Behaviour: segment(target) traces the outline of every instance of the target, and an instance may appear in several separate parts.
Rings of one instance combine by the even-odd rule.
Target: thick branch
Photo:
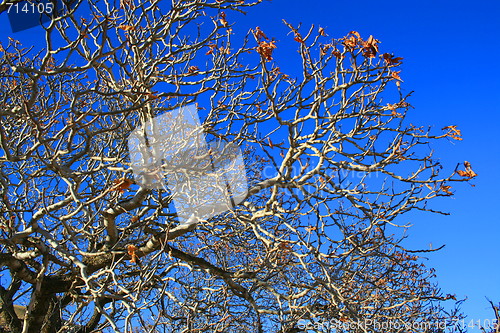
[[[129,200],[123,201],[115,205],[110,207],[102,213],[104,220],[105,227],[107,231],[108,236],[107,237],[106,244],[109,248],[113,247],[116,243],[118,239],[118,230],[116,226],[115,221],[116,217],[124,213],[140,207],[146,196],[152,191],[146,188],[141,188],[135,195],[134,197]]]

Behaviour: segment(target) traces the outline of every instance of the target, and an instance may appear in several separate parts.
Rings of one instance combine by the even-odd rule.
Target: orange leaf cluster
[[[258,42],[257,52],[267,61],[271,61],[272,59],[272,53],[275,48],[277,48],[275,44],[275,41],[269,41],[267,37],[259,27],[256,27],[255,31],[253,31],[253,33]]]
[[[469,178],[473,178],[474,177],[478,175],[473,171],[471,170],[461,171],[463,170],[457,170],[457,172],[460,176]]]
[[[378,45],[376,44],[380,43],[380,41],[374,38],[370,34],[370,36],[367,41],[361,41],[363,48],[363,55],[368,58],[374,58],[378,52]]]
[[[398,65],[402,63],[403,58],[399,57],[393,57],[395,56],[388,53],[384,53],[382,56],[382,57],[388,65]]]
[[[128,254],[131,257],[130,262],[132,263],[136,263],[138,258],[137,253],[136,255],[137,247],[131,244],[127,246]]]
[[[368,58],[374,58],[379,50],[377,44],[381,42],[370,35],[368,39],[365,41],[362,39],[359,33],[355,31],[351,31],[342,41],[343,45],[350,51],[353,51],[357,47],[361,47],[364,56]]]
[[[343,37],[343,42],[342,42],[346,48],[347,47],[350,50],[352,50],[358,45],[361,40],[361,38],[358,32],[354,31],[351,31],[344,39]]]
[[[452,138],[456,140],[462,140],[461,136],[461,132],[457,127],[456,125],[451,125],[453,126],[447,126],[441,129],[444,130],[448,130],[448,133],[447,131],[446,136],[450,136]]]
[[[320,46],[320,52],[321,56],[322,56],[326,55],[328,50],[332,48],[332,51],[331,51],[334,56],[339,59],[342,59],[343,57],[342,53],[337,49],[337,47],[331,44],[325,44]]]
[[[473,171],[469,162],[465,160],[464,165],[466,169],[465,171],[461,170],[457,170],[457,172],[460,176],[469,178],[473,178],[477,176],[477,174]]]
[[[342,56],[341,52],[336,49],[332,51],[332,53],[336,58],[341,59],[344,57]]]
[[[123,177],[124,178],[117,179],[113,181],[115,185],[111,188],[111,191],[120,191],[120,193],[124,193],[126,189],[127,189],[134,183],[133,180]]]
[[[267,61],[271,61],[272,59],[272,53],[275,48],[276,48],[275,41],[271,41],[269,42],[265,41],[261,41],[260,40],[259,45],[257,48],[257,52]]]

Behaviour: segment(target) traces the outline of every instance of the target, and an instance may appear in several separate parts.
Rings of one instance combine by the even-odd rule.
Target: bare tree
[[[429,147],[435,140],[461,140],[460,131],[453,125],[438,133],[408,124],[409,95],[402,92],[398,67],[403,59],[378,50],[378,40],[371,36],[365,40],[356,31],[343,38],[331,39],[323,28],[305,29],[287,24],[291,33],[278,43],[258,27],[245,34],[237,33],[237,14],[261,1],[218,0],[128,1],[105,1],[84,1],[44,26],[44,48],[28,47],[13,39],[1,45],[0,72],[1,217],[2,231],[0,262],[2,268],[1,305],[4,327],[11,332],[297,332],[313,331],[388,332],[413,332],[442,332],[441,323],[451,323],[460,313],[445,311],[443,301],[455,298],[434,285],[434,272],[423,265],[418,254],[401,246],[402,214],[416,210],[445,214],[427,205],[432,198],[453,195],[451,184],[475,177],[469,162],[444,176]],[[147,187],[134,181],[127,137],[157,116],[196,102],[207,141],[238,145],[242,149],[249,189],[240,203],[214,216],[185,223],[177,215],[170,189]],[[280,54],[281,42],[296,45],[298,54]],[[26,306],[26,315],[20,320],[13,306]],[[278,68],[280,58],[294,71]]]

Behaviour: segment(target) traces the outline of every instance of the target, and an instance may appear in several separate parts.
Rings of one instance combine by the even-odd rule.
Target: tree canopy
[[[440,130],[411,125],[410,95],[401,90],[401,57],[379,50],[379,41],[373,36],[362,36],[354,31],[344,37],[332,38],[322,27],[301,28],[285,22],[291,33],[278,41],[257,26],[249,32],[238,30],[237,15],[261,1],[235,0],[111,1],[79,2],[43,26],[42,45],[25,45],[12,38],[0,45],[0,137],[1,301],[4,326],[12,332],[293,332],[318,331],[391,332],[442,332],[442,324],[450,325],[460,314],[457,310],[445,311],[444,302],[456,298],[441,291],[434,281],[434,269],[423,266],[418,252],[401,245],[401,216],[411,211],[443,213],[429,204],[434,198],[453,195],[453,183],[468,181],[476,175],[467,161],[446,174],[430,147],[438,140],[462,140],[458,127],[451,125]],[[239,202],[216,215],[187,222],[181,220],[169,188],[143,186],[134,175],[128,141],[130,134],[159,116],[193,104],[202,121],[203,136],[210,143],[219,142],[241,148],[248,188]],[[280,54],[281,42],[295,46],[296,53]],[[26,315],[20,320],[13,307],[26,305]],[[180,139],[175,155],[186,149]],[[173,125],[169,135],[178,135]]]

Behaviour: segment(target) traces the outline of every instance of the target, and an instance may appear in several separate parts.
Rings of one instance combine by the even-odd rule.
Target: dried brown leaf
[[[121,29],[125,31],[131,31],[135,30],[135,27],[134,26],[126,25],[121,25],[116,28]]]
[[[440,189],[444,192],[449,195],[453,195],[454,194],[450,191],[451,187],[452,186],[446,185],[441,185]]]
[[[371,34],[367,41],[363,42],[362,41],[363,49],[363,55],[368,58],[374,58],[378,52],[379,49],[377,44],[380,43],[379,40],[375,39]]]
[[[392,55],[388,53],[384,53],[382,56],[386,63],[390,65],[398,65],[402,63],[403,58],[399,57],[395,57]]]
[[[404,81],[400,78],[399,73],[402,71],[398,71],[396,72],[392,72],[391,75],[392,78],[397,80],[400,81]]]
[[[138,248],[134,245],[130,244],[127,248],[128,255],[131,257],[130,262],[132,263],[136,263],[138,258],[136,253],[137,249]]]
[[[459,129],[458,130],[456,125],[450,125],[452,126],[447,126],[441,129],[444,130],[448,130],[448,133],[447,131],[446,136],[448,136],[456,140],[463,140],[461,137],[461,132]]]
[[[253,32],[256,39],[259,40],[263,39],[268,40],[267,36],[264,33],[260,28],[261,27],[256,27],[255,31]]]

